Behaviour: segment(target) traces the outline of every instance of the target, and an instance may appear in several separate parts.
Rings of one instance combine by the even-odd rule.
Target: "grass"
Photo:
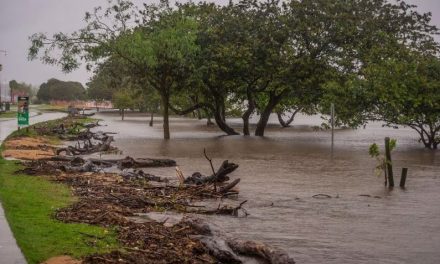
[[[47,178],[14,174],[23,167],[15,161],[4,160],[0,155],[0,200],[3,206],[7,220],[26,259],[30,264],[39,263],[51,257],[61,255],[69,255],[77,258],[94,253],[107,252],[119,247],[115,230],[84,224],[70,224],[58,221],[53,216],[56,209],[65,207],[75,202],[76,198],[72,195],[68,186],[52,182]],[[14,132],[10,137],[36,134],[31,128],[28,132]],[[56,121],[51,121],[51,124],[56,124]],[[0,149],[0,154],[3,147],[3,145]]]
[[[118,247],[114,230],[105,229],[100,227],[83,224],[69,224],[61,222],[53,218],[55,209],[65,207],[74,202],[75,200],[67,186],[51,182],[43,177],[34,177],[14,174],[21,166],[15,162],[0,159],[1,174],[0,179],[0,198],[5,211],[6,217],[14,234],[18,244],[29,263],[39,263],[51,257],[59,255],[69,255],[77,258],[93,253],[109,251]]]
[[[0,118],[13,118],[17,117],[17,113],[14,111],[9,111],[7,112],[0,112]]]
[[[39,136],[39,132],[34,128],[45,128],[45,134],[40,136],[54,140],[56,135],[51,135],[50,131],[54,128],[59,127],[60,123],[64,123],[66,128],[68,131],[68,135],[75,135],[79,133],[81,128],[80,126],[75,126],[75,123],[84,124],[98,121],[97,119],[89,118],[83,118],[73,119],[65,118],[57,119],[39,123],[28,127],[17,130],[12,133],[7,137],[5,141],[9,139],[20,137],[34,137]]]

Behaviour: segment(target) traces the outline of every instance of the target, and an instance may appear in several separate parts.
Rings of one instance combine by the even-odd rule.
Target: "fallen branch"
[[[210,176],[203,176],[200,172],[196,172],[191,176],[185,179],[185,183],[188,184],[196,184],[198,185],[202,184],[218,182],[219,183],[224,182],[229,180],[229,177],[227,175],[231,173],[239,167],[236,163],[231,163],[227,160],[225,160],[217,171]]]

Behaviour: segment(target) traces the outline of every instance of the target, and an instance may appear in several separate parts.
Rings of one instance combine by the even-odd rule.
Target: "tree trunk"
[[[150,115],[150,119],[149,126],[152,127],[153,125],[154,116],[154,112],[152,111]]]
[[[257,124],[257,126],[255,132],[255,136],[264,136],[265,129],[267,125],[270,115],[273,111],[273,110],[279,102],[281,100],[283,93],[277,96],[271,92],[270,97],[270,98],[268,103],[261,114],[260,113],[260,118]]]
[[[122,120],[124,120],[125,109],[121,109],[121,112]]]
[[[256,107],[254,102],[253,99],[248,99],[249,101],[248,105],[248,109],[244,112],[242,116],[243,122],[243,132],[245,136],[249,136],[250,134],[249,125],[249,121],[250,117],[254,111]]]
[[[293,121],[296,115],[300,110],[300,108],[297,108],[292,114],[290,118],[286,121],[284,121],[282,116],[282,112],[277,112],[277,115],[280,125],[285,128],[285,127],[289,127],[290,125]]]
[[[409,126],[418,132],[420,136],[420,141],[424,144],[425,148],[432,149],[437,149],[440,142],[436,139],[436,134],[438,131],[438,129],[433,129],[430,125],[429,130],[429,131],[421,124],[417,125],[419,126]]]
[[[162,108],[163,114],[163,127],[164,139],[168,140],[169,139],[170,139],[169,120],[169,96],[165,94],[161,94],[163,110]]]
[[[227,125],[225,120],[224,111],[225,106],[224,104],[224,100],[222,97],[218,96],[215,101],[214,117],[218,127],[224,132],[228,135],[239,135],[239,133],[234,130],[234,129]]]
[[[200,109],[197,109],[196,112],[197,112],[197,116],[198,120],[201,120],[202,118],[202,114]]]
[[[235,130],[227,125],[222,116],[221,112],[217,111],[215,111],[214,116],[216,122],[218,127],[224,132],[228,135],[240,135]]]

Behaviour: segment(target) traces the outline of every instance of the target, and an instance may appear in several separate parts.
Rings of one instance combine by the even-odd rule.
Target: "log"
[[[247,241],[236,239],[228,239],[227,243],[231,249],[235,252],[239,254],[251,256],[255,256],[261,258],[265,260],[271,264],[293,264],[296,262],[291,258],[290,258],[288,254],[284,251],[275,249],[261,242],[253,241]]]
[[[127,156],[127,157],[121,160],[114,160],[117,164],[120,169],[133,168],[137,168],[158,167],[167,167],[176,166],[176,161],[169,159],[149,159],[151,158],[141,159],[142,158],[135,159],[131,157]],[[110,162],[112,162],[109,160],[105,160]]]
[[[226,236],[220,231],[213,232],[211,226],[202,219],[192,217],[183,219],[183,223],[190,226],[202,235],[195,236],[195,238],[202,242],[208,249],[211,254],[217,258],[225,258],[234,257],[223,261],[225,263],[241,263],[240,259],[245,256],[255,259],[259,264],[261,260],[271,264],[294,264],[295,262],[285,251],[273,248],[261,242],[242,240],[234,238],[225,238]],[[229,262],[232,261],[236,261],[239,260],[240,262]],[[230,253],[225,253],[226,251]]]
[[[201,173],[197,172],[193,173],[192,176],[189,177],[185,179],[185,183],[188,184],[194,184],[199,185],[209,183],[219,183],[224,182],[229,180],[229,177],[227,175],[231,173],[236,170],[239,166],[235,163],[231,163],[227,160],[225,160],[220,167],[217,172],[213,174],[210,176],[203,176]]]
[[[132,168],[155,167],[162,167],[175,166],[176,162],[174,160],[166,159],[134,159],[130,157],[127,157],[123,159],[99,159],[91,158],[87,161],[91,161],[94,165],[108,167],[121,164],[121,169]],[[40,159],[43,161],[51,161],[66,162],[70,162],[74,160],[79,157],[66,156],[59,155]],[[61,154],[66,148],[57,149]],[[71,149],[76,151],[76,148]]]
[[[95,172],[99,170],[92,162],[88,161],[82,165],[78,166],[61,165],[60,168],[62,171],[67,172],[74,172],[78,173],[91,172]]]
[[[96,127],[101,126],[99,123],[100,120],[98,120],[98,121],[90,123],[82,124],[83,127],[90,129]]]
[[[114,141],[113,137],[112,136],[108,136],[105,141],[102,142],[95,145],[92,144],[90,140],[89,141],[85,141],[83,147],[81,148],[78,143],[78,147],[69,146],[66,148],[61,148],[57,149],[56,154],[57,155],[59,155],[64,152],[67,155],[75,156],[76,155],[81,155],[90,154],[98,152],[105,152],[113,149],[110,144]]]
[[[121,176],[126,180],[143,180],[161,182],[168,182],[168,179],[164,178],[164,179],[158,176],[156,176],[151,174],[145,173],[141,170],[135,170],[131,172],[127,171],[124,171],[119,174]]]
[[[225,241],[221,239],[218,239],[215,237],[202,236],[199,240],[208,250],[209,253],[222,263],[240,264],[242,262],[234,253],[229,247]]]
[[[248,215],[247,211],[242,207],[247,201],[247,199],[239,204],[239,206],[235,207],[225,205],[222,207],[219,205],[217,209],[211,210],[198,210],[195,212],[201,214],[214,215],[229,215],[237,217],[240,210],[242,210],[246,216]]]
[[[186,224],[190,226],[200,234],[206,236],[212,236],[213,234],[213,232],[210,226],[203,220],[199,218],[189,217],[185,217],[182,221],[183,224]]]
[[[233,188],[240,182],[240,178],[237,179],[223,187],[220,187],[219,191],[217,192],[222,193],[226,193]]]
[[[98,144],[98,147],[96,149],[99,151],[93,151],[96,152],[103,152],[111,150],[111,146],[110,145],[112,141],[113,143],[114,139],[112,136],[108,136],[105,141],[102,142],[102,144]]]

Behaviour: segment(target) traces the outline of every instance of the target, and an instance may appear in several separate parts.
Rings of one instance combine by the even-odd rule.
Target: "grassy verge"
[[[17,115],[18,114],[14,111],[10,111],[8,112],[0,112],[0,118],[15,118]]]
[[[59,255],[70,255],[77,258],[93,253],[106,252],[118,247],[115,230],[83,224],[69,224],[60,222],[53,218],[53,214],[56,209],[68,206],[76,200],[67,186],[51,182],[47,178],[21,175],[14,174],[22,166],[16,162],[4,160],[0,157],[0,200],[4,208],[6,216],[18,244],[29,263],[39,263],[51,257]],[[17,132],[10,137],[22,135]],[[32,129],[28,133],[32,133]]]
[[[66,124],[66,128],[68,131],[68,135],[75,135],[79,133],[82,127],[74,124],[84,124],[97,121],[97,119],[89,118],[75,118],[71,119],[62,118],[39,123],[34,125],[15,131],[8,136],[5,141],[13,138],[20,137],[30,137],[43,136],[52,140],[56,140],[56,135],[51,132],[52,129],[58,127],[62,123]],[[44,128],[44,131],[39,130],[40,128]]]

